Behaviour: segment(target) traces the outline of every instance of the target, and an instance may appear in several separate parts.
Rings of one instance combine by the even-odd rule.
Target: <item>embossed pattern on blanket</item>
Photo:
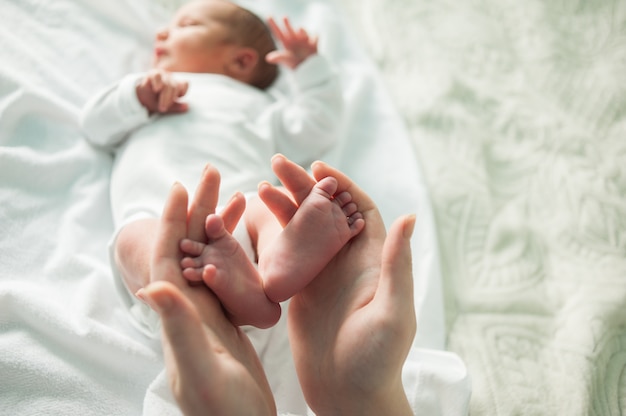
[[[460,354],[467,364],[473,381],[471,415],[612,415],[626,413],[626,2],[619,0],[570,1],[560,0],[380,1],[344,0],[381,69],[409,126],[421,156],[435,210],[441,247],[445,282],[449,348]]]

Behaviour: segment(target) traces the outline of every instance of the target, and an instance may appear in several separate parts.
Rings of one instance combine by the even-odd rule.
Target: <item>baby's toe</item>
[[[338,184],[337,180],[333,177],[326,177],[317,183],[313,188],[325,194],[326,198],[331,199],[335,198],[334,194],[335,194],[337,190]]]
[[[352,202],[350,202],[342,207],[342,210],[345,216],[348,217],[349,217],[358,212],[358,209],[356,204]]]
[[[193,282],[202,282],[203,280],[203,269],[194,268],[188,267],[190,268],[185,268],[182,270],[182,274],[184,278],[188,281]]]

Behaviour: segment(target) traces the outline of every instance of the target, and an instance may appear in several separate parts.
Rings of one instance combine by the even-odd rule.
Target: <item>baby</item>
[[[277,151],[302,164],[317,158],[334,144],[341,117],[342,101],[337,79],[329,64],[317,51],[317,40],[302,29],[294,30],[286,18],[283,30],[270,18],[269,26],[285,49],[277,51],[269,29],[255,14],[226,0],[200,0],[187,3],[178,10],[168,27],[156,33],[152,71],[128,76],[98,94],[86,104],[81,119],[83,129],[90,143],[111,150],[115,156],[111,181],[111,200],[116,232],[111,244],[111,258],[121,295],[144,332],[154,332],[152,319],[132,295],[149,282],[149,261],[157,220],[172,183],[179,181],[189,189],[197,189],[199,172],[209,163],[209,174],[221,173],[220,198],[236,194],[224,210],[228,212],[243,210],[247,200],[239,191],[250,195],[241,225],[234,230],[225,227],[221,216],[210,216],[205,224],[209,245],[187,241],[181,246],[191,256],[183,261],[186,277],[215,285],[216,278],[226,275],[239,287],[238,296],[220,299],[233,322],[263,327],[272,326],[280,316],[280,302],[290,297],[305,286],[345,244],[363,228],[363,219],[347,192],[336,196],[336,181],[331,178],[319,182],[308,196],[294,195],[299,207],[288,224],[280,224],[256,194],[257,184],[273,177],[268,162]],[[278,75],[278,64],[289,68],[295,91],[288,99],[269,89]],[[258,260],[258,272],[250,260]]]

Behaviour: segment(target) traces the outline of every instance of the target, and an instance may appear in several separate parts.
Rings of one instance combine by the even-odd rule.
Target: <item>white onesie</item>
[[[225,202],[236,191],[247,193],[255,192],[260,181],[275,179],[270,167],[271,156],[278,152],[301,164],[309,163],[320,156],[336,142],[338,128],[341,121],[342,99],[337,77],[326,59],[320,55],[314,55],[301,64],[292,74],[294,94],[279,96],[278,90],[264,91],[220,74],[174,73],[175,78],[189,81],[188,93],[182,99],[190,105],[188,111],[183,114],[150,116],[136,96],[136,85],[145,74],[132,74],[98,94],[87,103],[82,113],[81,124],[89,143],[115,152],[110,194],[116,234],[122,226],[135,219],[159,216],[172,184],[177,181],[183,184],[191,194],[195,191],[203,169],[208,162],[216,167],[221,174],[220,201]],[[116,281],[123,300],[140,323],[138,327],[145,333],[154,335],[154,316],[126,290],[118,275]],[[237,237],[245,240],[248,234],[238,229]]]

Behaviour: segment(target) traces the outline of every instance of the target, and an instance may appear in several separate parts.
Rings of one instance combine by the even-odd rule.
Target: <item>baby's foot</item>
[[[337,179],[328,177],[315,184],[308,195],[302,202],[289,222],[273,243],[260,253],[259,264],[259,271],[263,280],[266,295],[274,302],[280,302],[289,298],[305,287],[328,263],[343,247],[348,241],[362,230],[365,224],[362,216],[348,191],[335,195],[337,188]]]
[[[280,305],[269,300],[265,294],[260,276],[256,269],[236,239],[225,229],[223,220],[220,216],[213,214],[206,219],[206,233],[209,240],[208,245],[187,239],[181,241],[180,249],[191,257],[185,257],[181,262],[184,277],[191,281],[203,281],[217,295],[231,321],[236,325],[251,325],[261,328],[267,328],[275,324],[279,319],[281,312]]]

